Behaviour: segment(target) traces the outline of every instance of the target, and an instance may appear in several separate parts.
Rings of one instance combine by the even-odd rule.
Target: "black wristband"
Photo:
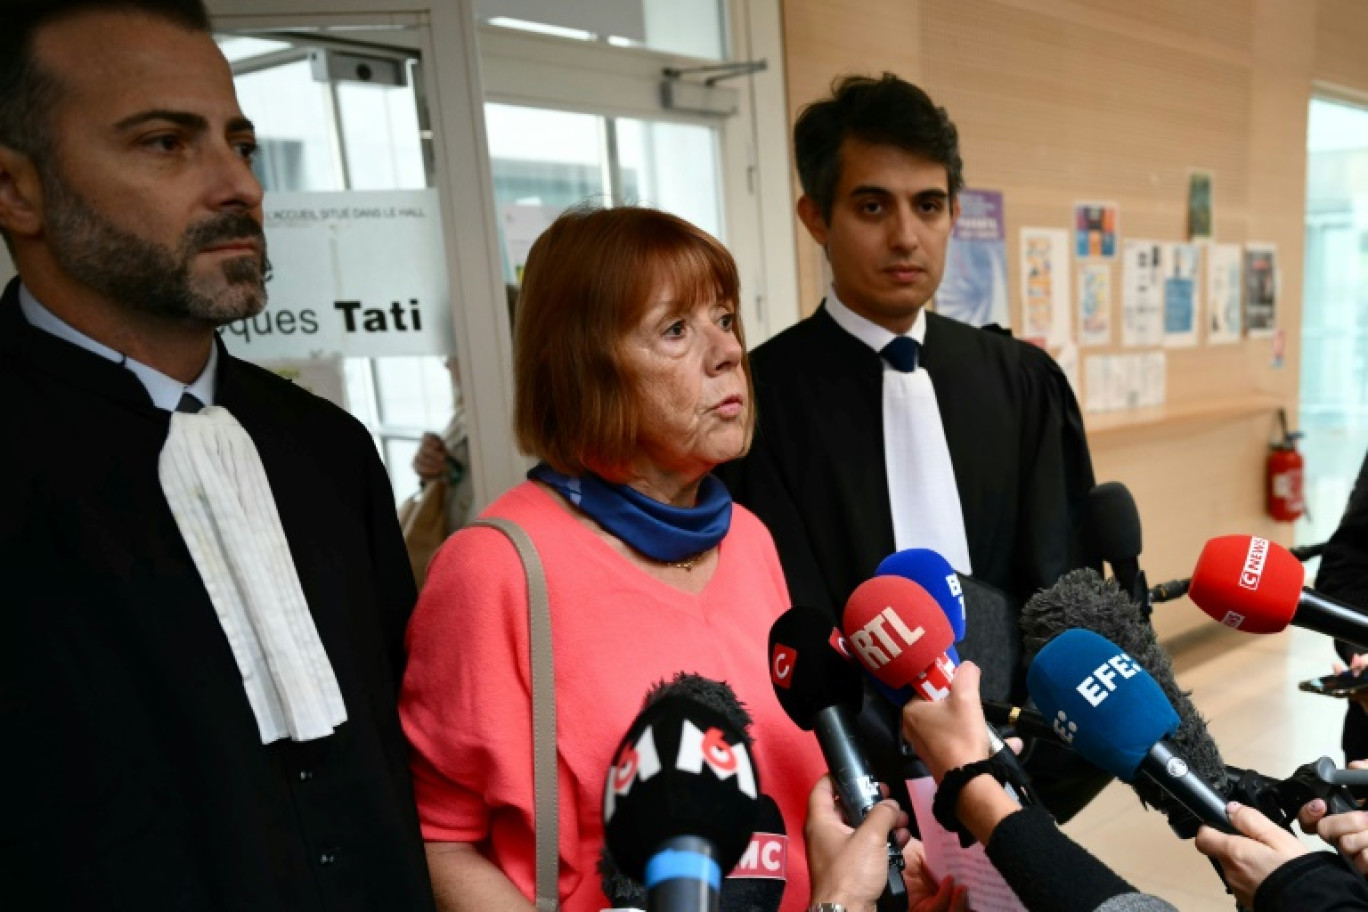
[[[935,820],[947,831],[957,834],[962,848],[967,848],[975,842],[973,835],[964,827],[957,814],[957,803],[963,788],[972,780],[980,775],[989,775],[999,782],[1004,781],[1000,763],[992,756],[951,770],[944,775],[933,800],[932,810]]]

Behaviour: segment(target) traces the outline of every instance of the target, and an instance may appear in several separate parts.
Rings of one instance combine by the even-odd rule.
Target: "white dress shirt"
[[[959,573],[972,574],[962,509],[951,459],[931,378],[924,367],[904,374],[885,362],[882,388],[883,434],[888,491],[896,549],[925,548],[939,552]],[[842,305],[833,287],[826,298],[827,311],[839,326],[879,353],[896,335]],[[907,335],[925,349],[926,320],[923,308]]]

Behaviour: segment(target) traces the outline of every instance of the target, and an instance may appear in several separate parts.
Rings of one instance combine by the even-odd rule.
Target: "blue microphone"
[[[1075,628],[1059,634],[1038,652],[1027,674],[1028,690],[1045,718],[1051,721],[1056,734],[1089,762],[1131,784],[1142,772],[1203,822],[1225,833],[1236,833],[1226,813],[1226,801],[1196,773],[1168,740],[1179,728],[1180,720],[1155,679],[1119,647],[1094,632]]]
[[[966,628],[966,613],[962,587],[957,573],[945,558],[934,550],[922,548],[910,548],[894,553],[881,562],[875,572],[875,576],[889,575],[903,577],[921,586],[930,594],[945,613],[953,632],[956,643],[964,639]]]

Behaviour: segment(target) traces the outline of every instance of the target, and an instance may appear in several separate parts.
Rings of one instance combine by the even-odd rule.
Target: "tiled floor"
[[[1339,741],[1344,709],[1343,701],[1298,691],[1296,682],[1329,672],[1333,651],[1328,637],[1298,629],[1271,636],[1246,635],[1214,625],[1171,649],[1180,685],[1192,691],[1192,700],[1205,718],[1226,762],[1279,778],[1324,755],[1342,764]],[[1184,912],[1230,912],[1235,906],[1206,859],[1190,843],[1174,836],[1160,813],[1144,809],[1130,787],[1116,782],[1065,827],[1066,832],[1138,888],[1164,898]],[[1326,848],[1319,840],[1307,838],[1307,843]],[[1168,610],[1184,610],[1182,604]]]

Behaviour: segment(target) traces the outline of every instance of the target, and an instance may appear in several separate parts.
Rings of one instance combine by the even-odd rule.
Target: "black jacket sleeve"
[[[1265,879],[1254,895],[1254,912],[1363,912],[1368,909],[1368,885],[1361,876],[1349,870],[1336,855],[1326,852],[1314,852],[1286,862]]]
[[[1099,909],[1124,909],[1136,912],[1172,912],[1173,907],[1165,901],[1138,893],[1135,888],[1059,830],[1046,811],[1033,806],[1012,814],[1002,820],[994,830],[986,847],[987,856],[1026,907],[1034,912],[1092,912]]]

